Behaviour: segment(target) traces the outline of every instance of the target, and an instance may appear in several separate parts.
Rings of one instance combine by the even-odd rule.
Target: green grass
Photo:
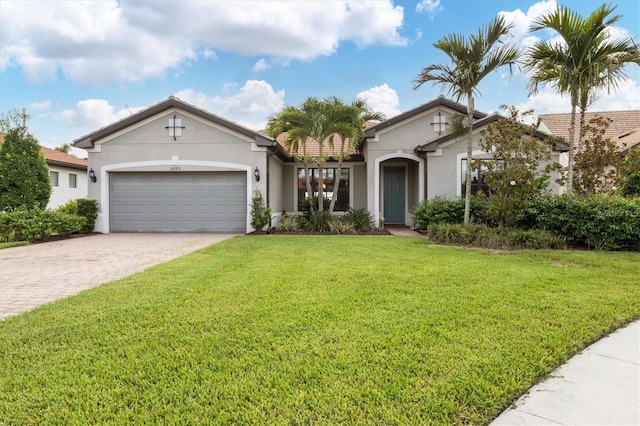
[[[27,241],[18,241],[14,242],[0,242],[0,250],[3,249],[20,246],[29,245],[29,242]]]
[[[430,245],[421,239],[390,237],[298,236],[247,236],[235,238],[140,273],[0,322],[0,423],[13,424],[287,424],[487,424],[520,394],[589,343],[640,316],[639,254],[559,251],[500,252]]]

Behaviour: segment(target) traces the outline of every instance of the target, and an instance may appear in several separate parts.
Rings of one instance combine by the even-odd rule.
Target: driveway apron
[[[129,275],[227,239],[233,236],[229,234],[122,234],[117,233],[88,236],[0,250],[0,319],[26,311],[38,306]]]

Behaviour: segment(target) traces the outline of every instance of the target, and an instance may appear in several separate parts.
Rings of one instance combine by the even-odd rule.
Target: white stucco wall
[[[47,209],[54,209],[66,203],[71,200],[81,198],[86,198],[88,193],[88,179],[87,172],[84,170],[70,168],[66,168],[58,166],[49,166],[49,172],[58,172],[58,186],[53,186],[51,196],[47,205]],[[75,174],[76,178],[77,188],[69,188],[69,174]]]

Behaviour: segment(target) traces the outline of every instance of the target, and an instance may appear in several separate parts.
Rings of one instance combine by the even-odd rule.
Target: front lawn
[[[394,237],[290,236],[245,236],[232,239],[140,273],[0,322],[0,423],[13,424],[406,424],[486,424],[508,406],[516,397],[585,346],[640,315],[640,254],[560,251],[501,252],[430,245],[425,240]]]

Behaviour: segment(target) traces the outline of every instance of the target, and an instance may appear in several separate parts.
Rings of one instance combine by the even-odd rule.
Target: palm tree
[[[512,26],[506,24],[502,16],[498,16],[477,31],[477,35],[472,35],[466,40],[464,36],[457,34],[449,34],[432,45],[441,50],[451,59],[453,66],[436,64],[425,67],[414,81],[414,90],[427,82],[444,86],[457,102],[462,98],[467,98],[467,166],[465,180],[466,184],[464,222],[466,226],[470,223],[471,184],[472,134],[473,117],[475,112],[474,103],[474,95],[479,94],[478,86],[482,79],[492,72],[505,65],[509,65],[511,73],[511,67],[516,61],[520,53],[517,48],[500,43],[500,38],[508,33]]]
[[[307,194],[311,197],[312,193],[309,169],[312,159],[307,152],[307,142],[310,136],[310,130],[312,126],[311,117],[304,112],[301,107],[296,107],[290,106],[285,108],[277,114],[270,117],[267,124],[266,133],[275,138],[286,133],[285,147],[289,153],[302,162],[305,172]]]
[[[337,150],[337,164],[333,188],[334,186],[333,196],[329,208],[329,213],[333,212],[337,198],[338,190],[341,180],[341,175],[343,162],[355,146],[361,139],[364,133],[364,126],[367,121],[374,120],[384,120],[384,114],[371,111],[364,101],[358,99],[350,104],[346,104],[339,98],[333,97],[326,100],[330,103],[330,109],[335,118],[336,128],[336,133],[330,137],[329,143],[335,157],[335,139],[339,139],[339,147]]]
[[[554,29],[563,39],[563,43],[540,41],[528,49],[522,66],[530,75],[529,87],[531,93],[536,94],[540,84],[550,84],[561,94],[568,94],[571,102],[571,116],[567,181],[567,192],[573,192],[573,163],[576,128],[576,108],[581,107],[581,121],[579,129],[578,146],[581,146],[584,123],[584,113],[593,99],[593,92],[601,88],[616,89],[620,80],[625,78],[624,66],[629,63],[640,64],[640,58],[638,47],[631,38],[613,39],[605,29],[621,19],[621,15],[610,16],[616,7],[612,5],[603,4],[586,18],[564,6],[560,6],[557,10],[534,21],[530,30]]]
[[[310,96],[298,107],[287,107],[281,112],[270,118],[267,125],[267,133],[274,138],[285,132],[287,133],[286,146],[294,156],[298,156],[299,149],[302,148],[303,153],[300,159],[304,162],[307,192],[311,198],[312,192],[309,169],[310,163],[315,163],[318,167],[318,210],[322,211],[324,207],[324,190],[323,186],[324,174],[324,165],[326,161],[326,156],[324,151],[325,143],[332,144],[334,135],[340,128],[338,124],[341,117],[330,100],[321,100]],[[318,143],[318,154],[312,156],[308,154],[308,143]]]

